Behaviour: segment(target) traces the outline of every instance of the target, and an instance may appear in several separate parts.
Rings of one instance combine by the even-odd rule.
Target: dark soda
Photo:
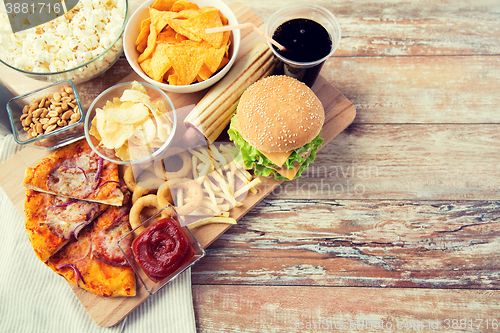
[[[317,61],[325,57],[331,52],[332,46],[332,38],[326,29],[320,24],[312,20],[303,18],[297,18],[285,22],[278,27],[274,32],[272,38],[285,47],[283,51],[273,46],[276,52],[286,59],[301,63]],[[324,63],[324,62],[312,67],[304,68],[284,64],[284,68],[285,74],[292,76],[302,81],[311,87],[318,75]]]

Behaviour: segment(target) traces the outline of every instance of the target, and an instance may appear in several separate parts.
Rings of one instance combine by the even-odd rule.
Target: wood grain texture
[[[480,201],[441,201],[321,200],[296,200],[266,199],[214,243],[208,250],[207,255],[193,269],[192,280],[194,284],[310,285],[329,286],[374,287],[383,286],[396,287],[463,288],[499,289],[498,276],[499,267],[498,256],[500,237],[500,202]]]
[[[199,333],[288,332],[424,332],[432,331],[447,332],[497,332],[499,327],[491,323],[499,323],[499,291],[455,290],[388,288],[348,288],[312,287],[240,286],[194,285],[193,290],[195,311]],[[460,319],[466,320],[465,328],[460,329]],[[457,320],[457,326],[453,326],[453,318]],[[490,323],[487,329],[486,320]]]
[[[423,125],[356,125],[351,126],[322,150],[301,177],[278,188],[272,194],[272,198],[323,199],[401,199],[424,200],[496,200],[500,198],[500,180],[495,176],[498,172],[498,154],[500,147],[499,125],[457,124]]]
[[[313,1],[327,8],[338,18],[342,31],[342,40],[334,56],[404,56],[427,55],[496,55],[500,53],[500,33],[499,24],[500,2],[493,0],[475,0],[442,1],[426,0],[412,1],[392,0],[380,1],[346,0],[344,1]],[[250,0],[244,3],[266,22],[273,12],[281,7],[293,2],[300,2],[300,0],[280,0],[272,1]]]

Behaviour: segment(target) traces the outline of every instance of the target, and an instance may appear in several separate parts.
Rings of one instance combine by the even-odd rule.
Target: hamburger
[[[240,150],[241,154],[237,157],[242,159],[247,169],[254,169],[254,173],[258,176],[268,176],[273,173],[276,180],[291,180],[299,177],[316,156],[316,152],[324,141],[320,136],[321,131],[325,118],[323,106],[312,90],[303,83],[291,77],[279,75],[264,78],[251,85],[242,95],[238,104],[236,114],[232,117],[228,133],[230,138]]]

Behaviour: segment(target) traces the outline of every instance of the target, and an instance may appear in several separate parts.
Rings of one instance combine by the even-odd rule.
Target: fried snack
[[[262,42],[254,46],[251,51],[236,62],[229,73],[211,89],[195,107],[185,119],[185,124],[194,128],[211,142],[215,141],[230,122],[231,117],[234,115],[239,98],[250,85],[262,78],[268,76],[274,72],[275,61],[272,52],[269,48],[266,43]]]
[[[230,31],[206,34],[205,29],[227,25],[228,21],[217,8],[210,6],[199,8],[197,4],[182,0],[177,1],[161,0],[155,2],[149,9],[149,17],[142,21],[140,32],[136,41],[136,47],[140,54],[137,61],[145,73],[154,80],[172,85],[188,85],[194,82],[202,82],[210,77],[229,62]]]
[[[135,81],[131,84],[131,88],[124,91],[121,97],[116,97],[111,101],[107,101],[103,108],[96,108],[95,113],[89,133],[99,141],[99,146],[103,147],[110,150],[114,150],[116,157],[124,161],[137,160],[151,155],[154,151],[162,146],[169,137],[172,131],[173,124],[169,117],[168,112],[163,101],[152,101],[145,88],[139,82]]]
[[[159,206],[156,194],[151,194],[141,197],[133,204],[129,214],[129,220],[132,230],[139,226],[142,222],[140,216],[142,211],[147,207],[154,207],[159,211],[162,207]],[[142,226],[136,230],[136,234],[140,234],[146,229]]]
[[[132,226],[138,226],[145,214],[150,216],[167,205],[175,206],[177,213],[185,219],[195,220],[187,225],[190,229],[210,223],[223,223],[236,224],[236,220],[230,217],[229,210],[233,207],[237,207],[241,205],[242,196],[248,192],[258,193],[256,186],[261,182],[260,178],[254,178],[245,170],[243,165],[236,161],[232,149],[235,147],[230,144],[221,144],[217,147],[211,143],[207,148],[201,147],[177,155],[183,159],[183,168],[189,164],[189,172],[182,178],[165,178],[165,169],[155,163],[144,170],[146,175],[155,174],[157,178],[148,178],[142,181],[134,179],[131,166],[125,169],[124,176],[128,187],[133,189],[133,198],[135,202],[130,213]],[[144,178],[142,173],[135,178]],[[152,202],[153,198],[157,200],[156,204]],[[157,187],[156,194],[149,194],[154,192]]]

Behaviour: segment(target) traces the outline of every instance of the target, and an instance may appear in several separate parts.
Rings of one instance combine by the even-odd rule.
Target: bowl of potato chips
[[[239,24],[236,17],[229,7],[220,0],[148,0],[141,5],[130,18],[124,32],[124,52],[131,67],[145,81],[161,89],[172,92],[183,93],[195,92],[208,88],[217,82],[228,72],[235,61],[240,47],[241,34],[239,30],[212,33],[206,34],[205,29]]]
[[[161,90],[147,83],[134,81],[118,84],[109,88],[100,94],[93,102],[86,113],[84,126],[85,136],[91,148],[101,157],[116,164],[137,164],[149,162],[164,152],[172,142],[177,126],[177,118],[175,109],[169,97]]]

